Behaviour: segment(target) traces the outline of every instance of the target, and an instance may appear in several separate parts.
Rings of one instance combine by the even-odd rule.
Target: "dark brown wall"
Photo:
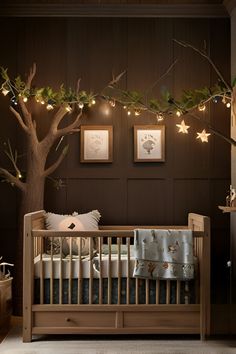
[[[210,216],[212,221],[212,299],[214,303],[226,303],[228,294],[228,276],[226,265],[229,249],[228,216],[222,215],[217,206],[225,203],[225,195],[230,183],[230,146],[218,137],[212,135],[208,144],[203,144],[196,140],[196,132],[204,129],[203,125],[189,117],[185,117],[186,124],[191,125],[191,129],[188,135],[177,134],[175,124],[181,122],[180,118],[170,118],[165,121],[166,129],[166,161],[162,163],[133,163],[133,125],[138,124],[155,124],[155,118],[147,113],[137,117],[128,117],[122,107],[116,107],[108,117],[102,113],[101,108],[104,103],[100,102],[87,114],[84,124],[99,124],[114,125],[114,160],[112,164],[79,164],[79,135],[69,136],[70,152],[54,175],[66,182],[66,187],[57,192],[47,182],[45,200],[45,208],[50,211],[67,213],[75,211],[85,212],[95,208],[100,210],[103,224],[183,224],[187,222],[187,212],[203,213]],[[77,79],[81,78],[81,89],[100,91],[110,79],[112,71],[117,74],[126,68],[128,74],[121,84],[126,88],[145,91],[165,72],[174,59],[179,59],[171,73],[162,80],[151,92],[154,97],[167,88],[175,95],[180,95],[183,89],[199,87],[215,82],[215,75],[207,63],[196,54],[173,43],[173,38],[182,39],[202,48],[205,40],[212,58],[226,77],[229,78],[230,65],[229,32],[229,21],[224,19],[93,19],[21,18],[23,19],[0,19],[1,27],[6,29],[7,35],[1,35],[1,65],[8,67],[10,72],[25,74],[33,61],[37,62],[37,74],[35,85],[51,85],[56,89],[62,82],[67,86],[75,86]],[[4,240],[0,247],[0,252],[10,260],[14,257],[15,231],[19,196],[8,184],[0,183],[0,204],[1,236]],[[6,99],[0,98],[1,118],[1,136],[4,140],[9,136],[22,146],[24,137],[16,126],[13,117],[9,114]],[[209,121],[225,134],[229,133],[229,111],[219,102],[211,105],[203,115],[204,119]],[[46,128],[49,116],[45,111],[41,117],[42,131]],[[1,152],[0,163],[4,163],[4,157]]]

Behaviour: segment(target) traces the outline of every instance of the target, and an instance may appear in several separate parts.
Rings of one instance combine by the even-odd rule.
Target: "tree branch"
[[[148,93],[161,81],[164,77],[168,75],[168,74],[176,64],[178,60],[177,58],[168,68],[155,82],[151,85],[152,86],[148,88],[146,92],[146,96],[148,96]]]
[[[57,137],[58,137],[71,133],[75,132],[78,127],[79,123],[82,113],[82,110],[77,116],[73,123],[72,123],[69,125],[63,128],[59,129],[58,129],[57,133]]]
[[[51,124],[51,129],[50,129],[52,133],[55,133],[56,132],[61,121],[68,112],[67,112],[65,108],[66,106],[64,103],[58,110],[54,116]]]
[[[173,40],[173,41],[182,46],[186,48],[190,48],[199,54],[207,60],[213,68],[221,80],[224,84],[227,89],[231,92],[232,90],[231,86],[226,82],[223,76],[220,71],[216,66],[209,56],[205,53],[200,50],[192,45],[183,41],[178,40],[174,39]]]
[[[236,141],[233,139],[224,135],[213,127],[211,124],[205,121],[204,121],[198,116],[192,113],[188,112],[188,116],[189,115],[194,118],[198,120],[202,123],[205,124],[210,131],[224,140],[234,146],[236,146]]]
[[[6,169],[0,168],[0,175],[4,177],[5,177],[6,180],[11,183],[17,186],[20,190],[24,192],[26,191],[26,187],[25,183],[22,182],[8,171]]]
[[[68,151],[68,145],[66,145],[63,150],[56,162],[47,169],[45,170],[43,174],[45,177],[49,175],[55,171],[61,163],[65,157]]]
[[[26,133],[29,133],[29,129],[25,124],[20,114],[11,106],[10,107],[11,112],[15,115],[16,119],[17,117],[18,122],[22,128]]]
[[[29,89],[31,88],[31,84],[34,77],[36,73],[36,63],[33,63],[33,65],[30,69],[26,84],[26,89],[30,90]]]

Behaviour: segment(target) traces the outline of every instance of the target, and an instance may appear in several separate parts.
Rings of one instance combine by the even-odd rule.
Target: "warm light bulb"
[[[199,104],[198,109],[200,111],[205,111],[206,109],[206,105],[204,104]]]
[[[127,106],[125,105],[122,107],[125,109],[127,109]]]
[[[81,109],[83,109],[84,105],[82,102],[79,102],[78,107]]]
[[[164,120],[164,118],[162,114],[160,113],[159,112],[156,116],[157,121],[159,122]]]
[[[22,177],[21,173],[19,172],[17,175],[17,176],[20,180]]]
[[[52,104],[47,104],[46,109],[48,110],[52,110],[54,108]],[[41,103],[42,103],[42,102],[41,101]]]
[[[131,115],[131,111],[129,109],[127,112],[128,115]]]
[[[65,109],[66,109],[67,112],[71,112],[72,111],[72,107],[69,105],[67,105]]]
[[[141,114],[140,110],[135,110],[135,113],[134,111],[135,116],[139,116]]]
[[[176,114],[179,118],[181,116],[181,112],[182,111],[178,110],[177,109]]]
[[[92,105],[95,105],[96,104],[96,100],[94,98],[92,101]]]
[[[111,106],[111,107],[115,107],[116,105],[116,104],[115,100],[111,99],[109,102]]]
[[[227,102],[226,105],[227,108],[230,108],[231,107],[231,103],[229,102]]]
[[[5,88],[2,88],[2,93],[5,97],[10,91]]]
[[[46,103],[44,102],[46,101],[42,100],[39,102],[43,105]]]
[[[26,103],[28,100],[29,99],[25,96],[23,99],[23,103],[24,101]]]

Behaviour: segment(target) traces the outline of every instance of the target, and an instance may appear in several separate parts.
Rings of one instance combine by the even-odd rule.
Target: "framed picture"
[[[134,127],[134,162],[158,162],[165,161],[165,125],[138,125]]]
[[[81,135],[80,158],[81,163],[109,163],[113,161],[113,126],[81,126]]]

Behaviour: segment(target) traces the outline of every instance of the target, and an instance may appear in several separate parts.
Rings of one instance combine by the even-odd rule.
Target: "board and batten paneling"
[[[212,135],[207,145],[196,140],[196,131],[201,131],[204,127],[200,122],[187,115],[183,118],[191,128],[188,135],[178,134],[175,124],[180,122],[182,118],[170,117],[164,121],[166,129],[166,161],[159,163],[133,163],[133,126],[143,124],[156,124],[156,117],[146,112],[138,117],[128,116],[122,107],[110,108],[103,100],[98,100],[97,104],[87,111],[81,122],[88,125],[112,125],[114,130],[114,155],[112,164],[81,164],[79,159],[80,143],[80,134],[66,137],[64,142],[70,145],[68,155],[54,174],[53,178],[61,178],[66,185],[60,190],[53,189],[50,179],[46,182],[45,209],[56,213],[86,212],[92,209],[99,209],[102,215],[101,222],[107,224],[186,224],[188,211],[210,215],[212,222],[212,303],[221,304],[227,302],[229,284],[225,264],[229,251],[228,217],[217,210],[217,205],[224,204],[226,195],[230,182],[230,146],[218,137]],[[201,48],[206,44],[207,49],[226,77],[229,78],[229,19],[203,19],[139,18],[54,18],[28,18],[8,19],[0,18],[1,28],[9,28],[9,35],[1,34],[1,45],[4,50],[1,56],[1,65],[8,67],[11,74],[26,74],[32,62],[37,61],[37,74],[35,81],[36,86],[50,85],[57,89],[62,82],[67,86],[75,87],[77,80],[81,77],[81,89],[100,91],[109,81],[113,72],[117,74],[126,69],[127,73],[121,80],[121,87],[146,92],[149,97],[161,97],[161,93],[167,89],[175,95],[181,95],[182,90],[214,84],[215,76],[208,63],[190,50],[186,50],[173,42],[174,38],[187,41]],[[17,194],[6,184],[0,184],[4,197],[0,202],[1,231],[16,222]],[[24,139],[4,101],[1,97],[0,105],[4,118],[1,124],[1,135],[5,140],[8,134],[24,148]],[[229,132],[229,112],[219,103],[216,105],[212,104],[203,115],[203,119],[210,122],[226,134]],[[47,128],[52,113],[46,112],[44,108],[34,105],[34,115],[40,115],[40,131],[42,135]],[[1,245],[1,253],[10,260],[14,235]],[[168,69],[175,59],[179,59],[169,74],[153,86],[154,82]],[[54,151],[49,156],[49,163],[55,160],[58,152]],[[1,153],[0,164],[5,163],[5,159]],[[109,115],[104,113],[109,107]],[[73,117],[68,116],[68,122]],[[215,276],[217,270],[217,281]]]

